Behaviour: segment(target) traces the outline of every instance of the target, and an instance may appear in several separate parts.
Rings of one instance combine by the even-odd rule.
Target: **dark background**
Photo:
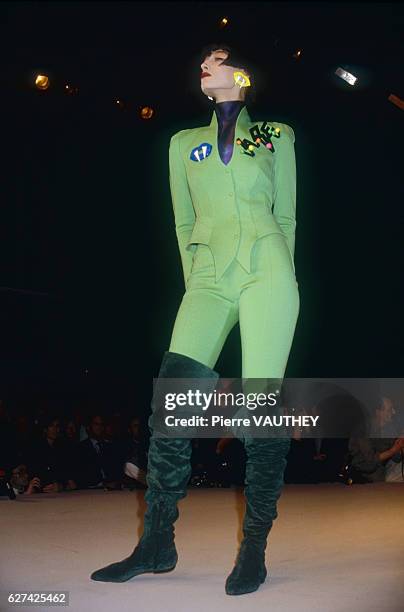
[[[297,377],[400,377],[403,336],[402,304],[403,252],[402,225],[403,111],[386,99],[391,92],[404,99],[399,33],[403,30],[403,3],[367,3],[71,2],[5,2],[0,5],[2,73],[1,260],[0,396],[30,390],[64,394],[94,391],[130,402],[147,401],[164,351],[168,348],[171,332],[184,289],[168,180],[168,149],[170,137],[179,130],[209,124],[213,105],[200,91],[198,51],[210,41],[229,42],[247,49],[261,69],[257,103],[249,108],[252,119],[290,123],[295,132],[297,168],[297,225],[295,263],[301,302],[299,319],[286,375]],[[216,367],[222,376],[242,376],[239,326],[231,333]],[[334,74],[339,65],[359,76],[358,87],[351,87]],[[34,89],[33,78],[38,72],[49,75],[52,86],[45,93]],[[149,104],[156,111],[151,121],[141,121],[138,109]],[[67,82],[79,88],[78,96],[68,96],[63,89]],[[230,19],[229,28],[219,29],[218,22],[223,15]],[[300,48],[303,54],[297,62],[291,55]],[[125,102],[121,110],[113,101],[118,98]]]

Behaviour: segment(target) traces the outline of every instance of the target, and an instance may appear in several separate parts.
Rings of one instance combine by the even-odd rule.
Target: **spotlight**
[[[140,115],[142,119],[151,119],[154,113],[154,111],[151,107],[145,106],[141,108]]]
[[[393,94],[391,94],[388,96],[388,100],[390,101],[403,111],[404,109],[404,100]]]
[[[49,88],[50,83],[49,82],[49,78],[45,75],[37,75],[35,79],[35,84],[37,88],[41,90],[45,90]]]
[[[354,85],[357,81],[357,77],[356,77],[350,73],[339,67],[335,72],[335,74],[345,81],[350,85]]]

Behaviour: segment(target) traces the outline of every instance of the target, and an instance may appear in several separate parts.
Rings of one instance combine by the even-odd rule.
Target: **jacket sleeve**
[[[184,163],[181,157],[179,145],[179,132],[171,138],[169,150],[169,178],[171,195],[174,213],[176,234],[181,258],[185,287],[191,270],[193,254],[197,245],[191,245],[187,250],[187,243],[191,236],[195,221],[195,214],[188,184]]]
[[[275,152],[274,175],[274,201],[273,212],[274,216],[286,238],[287,243],[292,257],[294,263],[296,219],[296,166],[295,151],[294,147],[295,137],[293,129],[286,124],[280,124],[281,128],[280,137],[277,143]]]

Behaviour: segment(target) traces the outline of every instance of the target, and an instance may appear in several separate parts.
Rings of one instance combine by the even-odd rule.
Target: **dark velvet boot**
[[[243,524],[243,531],[244,537],[240,547],[235,566],[225,582],[225,590],[228,595],[239,595],[256,591],[266,578],[265,553],[268,534],[277,515],[277,501],[280,496],[284,481],[283,477],[286,466],[286,456],[290,447],[290,438],[251,438],[244,441],[247,457],[245,487],[246,509]]]
[[[156,414],[160,418],[162,413],[161,398],[166,388],[160,380],[164,378],[209,378],[208,384],[203,385],[204,390],[210,387],[213,392],[218,377],[218,373],[201,363],[187,356],[177,353],[165,351],[159,374],[153,391],[152,412],[148,422],[151,434],[146,479],[148,487],[145,493],[147,508],[144,519],[144,532],[131,555],[121,561],[111,564],[92,573],[90,578],[95,581],[114,582],[124,582],[140,574],[150,572],[157,573],[171,571],[176,567],[178,556],[174,541],[174,523],[179,515],[177,501],[187,495],[187,486],[191,473],[191,438],[161,438],[154,435]]]

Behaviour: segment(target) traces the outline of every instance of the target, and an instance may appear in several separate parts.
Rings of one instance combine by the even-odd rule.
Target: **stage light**
[[[225,27],[228,23],[228,19],[227,17],[223,17],[220,22],[220,27]]]
[[[50,84],[49,82],[49,78],[45,75],[37,75],[35,79],[35,84],[38,89],[44,90],[48,89]]]
[[[390,101],[403,111],[404,109],[404,100],[393,94],[391,94],[388,96],[388,100]]]
[[[357,77],[356,77],[350,73],[339,67],[335,72],[335,74],[345,81],[350,85],[354,85],[357,81]]]
[[[146,106],[141,108],[140,115],[142,119],[151,119],[154,113],[154,110],[150,107]]]
[[[298,50],[293,54],[293,58],[298,59],[301,57],[301,53],[302,53],[300,49]]]

